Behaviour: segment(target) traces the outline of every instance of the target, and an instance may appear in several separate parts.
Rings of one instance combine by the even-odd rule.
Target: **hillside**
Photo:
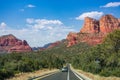
[[[90,45],[94,45],[92,46],[99,44],[100,44],[104,41],[103,40],[107,35],[108,34],[111,32],[113,32],[115,30],[120,29],[120,21],[119,19],[114,17],[115,16],[109,15],[105,15],[103,16],[98,20],[88,17],[85,18],[83,27],[82,28],[80,31],[81,32],[75,33],[76,32],[71,32],[68,34],[66,39],[68,40],[68,45],[67,45],[68,47],[78,43],[81,42],[85,42],[89,44]]]
[[[44,69],[61,69],[65,64],[70,63],[71,63],[74,68],[83,70],[84,71],[88,72],[102,76],[108,77],[109,76],[113,76],[120,77],[120,54],[120,33],[119,26],[117,31],[116,28],[109,32],[103,34],[102,32],[94,34],[96,33],[92,32],[94,33],[70,33],[67,38],[68,39],[64,40],[54,43],[50,44],[46,49],[37,51],[35,52],[24,52],[24,54],[16,54],[16,52],[10,52],[13,54],[4,54],[0,55],[0,79],[3,79],[8,78],[15,75],[16,73],[27,72],[32,72],[41,69],[41,70]],[[11,40],[12,39],[17,39],[14,36],[12,37],[7,37]],[[100,41],[100,43],[99,44],[95,41]],[[3,38],[5,37],[6,40],[6,36],[3,37]],[[16,40],[20,41],[22,40],[18,40],[18,39]],[[70,46],[67,45],[70,44]],[[104,38],[103,36],[104,35]],[[90,43],[92,44],[89,44]]]
[[[72,62],[74,67],[79,69],[83,69],[82,70],[96,74],[98,74],[102,76],[115,76],[120,77],[120,63],[119,65],[120,59],[119,60],[120,54],[120,30],[116,30],[107,35],[107,38],[106,36],[102,44],[98,45],[95,46],[90,49],[84,53],[76,56],[76,58],[74,55],[74,58]]]
[[[23,40],[23,41],[15,37],[14,35],[10,34],[9,35],[5,35],[0,37],[0,53],[5,53],[18,52],[28,52],[32,51],[32,50],[28,43],[26,42],[28,41]]]
[[[103,39],[103,43],[100,44],[95,46],[91,46],[85,43],[81,42],[69,47],[65,47],[67,46],[67,41],[66,41],[58,46],[53,48],[38,52],[41,53],[46,54],[55,55],[61,58],[66,62],[64,63],[71,63],[74,67],[74,68],[83,70],[87,72],[90,72],[94,74],[99,74],[100,76],[104,76],[108,77],[109,76],[113,76],[120,77],[120,70],[119,72],[120,67],[119,63],[120,61],[119,56],[120,58],[120,30],[114,30],[114,31],[110,33],[104,38]]]

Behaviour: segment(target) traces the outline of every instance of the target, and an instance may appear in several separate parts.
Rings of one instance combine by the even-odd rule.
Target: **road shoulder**
[[[92,80],[92,79],[85,75],[81,73],[76,69],[75,70],[72,66],[71,69],[74,73],[75,74],[79,75],[80,77],[86,80]]]
[[[82,76],[83,75],[84,76],[88,76],[86,77],[90,79],[85,79],[87,80],[91,79],[92,80],[120,80],[120,77],[105,77],[97,75],[95,75],[91,73],[82,71],[83,70],[74,69],[74,71],[78,73],[78,74]]]
[[[42,69],[44,70],[39,70],[34,72],[24,73],[16,74],[15,77],[13,77],[9,79],[6,80],[28,80],[28,79],[40,76],[47,74],[53,73],[59,71],[58,69],[50,69],[52,70],[46,69]]]

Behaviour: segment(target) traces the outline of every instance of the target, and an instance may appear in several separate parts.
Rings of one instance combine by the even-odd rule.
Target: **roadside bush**
[[[111,75],[111,71],[109,69],[105,68],[104,70],[103,68],[99,74],[102,76],[103,76],[107,77]]]

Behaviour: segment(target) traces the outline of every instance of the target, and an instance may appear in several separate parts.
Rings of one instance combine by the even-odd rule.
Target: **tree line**
[[[56,68],[58,69],[62,68],[64,63],[63,59],[62,59],[56,55],[44,54],[40,53],[42,54],[38,53],[13,53],[9,54],[4,54],[0,55],[0,80],[5,80],[3,79],[8,78],[13,76],[17,73],[26,72],[32,72],[37,70],[46,68],[48,69],[52,69]]]
[[[47,68],[48,69],[52,69],[54,68],[61,69],[65,63],[71,63],[74,68],[81,69],[84,71],[93,73],[94,74],[98,74],[102,76],[115,76],[120,77],[120,30],[115,30],[115,31],[107,35],[107,37],[105,38],[103,43],[95,46],[93,47],[85,43],[81,43],[74,45],[70,47],[66,47],[67,43],[67,41],[62,42],[61,44],[53,48],[42,51],[33,52],[29,53],[20,53],[4,54],[0,55],[0,79],[4,80],[2,79],[8,78],[15,75],[16,73],[27,72],[32,72],[41,69]]]
[[[107,37],[105,38],[103,43],[98,45],[91,48],[87,51],[84,53],[77,55],[73,58],[72,63],[75,68],[82,69],[82,70],[96,74],[98,74],[102,76],[115,76],[120,77],[120,30],[115,30],[115,31],[107,35]]]

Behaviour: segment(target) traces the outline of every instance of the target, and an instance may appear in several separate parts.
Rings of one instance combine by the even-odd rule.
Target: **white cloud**
[[[52,20],[40,19],[36,19],[35,22],[36,23],[44,25],[49,24],[55,24],[59,25],[63,24],[61,21],[57,20]]]
[[[34,21],[34,19],[32,18],[27,18],[26,21],[27,23],[32,24]]]
[[[30,4],[27,5],[22,8],[18,10],[20,11],[23,12],[27,9],[25,8],[33,8],[37,6]]]
[[[65,27],[58,27],[54,28],[50,30],[40,30],[26,29],[18,29],[20,30],[15,29],[3,30],[5,31],[1,30],[0,31],[0,36],[3,35],[12,34],[16,36],[18,38],[22,40],[26,40],[29,44],[31,47],[43,46],[43,45],[48,43],[53,42],[60,40],[65,39],[67,34],[71,31],[76,31],[74,29]]]
[[[8,25],[4,22],[1,22],[0,24],[0,28],[4,28]]]
[[[54,28],[50,26],[49,27],[48,25],[48,29],[51,30]]]
[[[96,11],[92,11],[90,12],[86,12],[81,14],[80,16],[76,17],[76,20],[84,20],[85,17],[89,17],[97,19],[98,18],[100,17],[105,13]]]
[[[29,8],[33,8],[37,6],[30,4],[29,4],[26,6]]]
[[[116,7],[120,6],[120,2],[109,2],[111,3],[107,3],[106,5],[100,7],[106,7],[104,8],[111,7]]]
[[[60,40],[65,39],[67,34],[71,31],[75,31],[73,28],[65,26],[60,20],[53,20],[41,19],[37,19],[29,18],[27,19],[26,20],[26,24],[29,25],[29,26],[23,29],[18,29],[8,28],[4,30],[0,30],[0,37],[1,35],[12,34],[16,36],[16,37],[22,40],[27,40],[27,41],[31,47],[39,46],[43,46],[43,45],[48,43],[53,42]],[[42,26],[44,27],[41,27]],[[41,28],[43,29],[40,29]]]
[[[39,19],[27,18],[26,21],[28,24],[30,26],[35,29],[50,29],[50,31],[53,27],[62,25],[63,23],[59,20],[51,20],[43,19]]]

